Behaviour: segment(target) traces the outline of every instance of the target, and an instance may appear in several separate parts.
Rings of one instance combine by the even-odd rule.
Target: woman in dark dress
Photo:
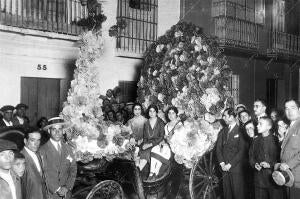
[[[146,122],[144,126],[143,137],[143,142],[141,146],[140,156],[141,160],[146,160],[146,162],[144,161],[145,167],[144,165],[145,170],[149,170],[145,168],[148,168],[150,164],[150,156],[152,148],[160,144],[164,137],[164,128],[165,124],[164,124],[163,120],[158,117],[157,118],[158,108],[154,105],[150,105],[147,111],[147,115],[149,119]],[[148,172],[146,171],[144,171],[144,172]]]

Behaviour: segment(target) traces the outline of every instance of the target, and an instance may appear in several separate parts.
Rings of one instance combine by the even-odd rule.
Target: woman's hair
[[[132,113],[134,113],[134,109],[136,106],[140,106],[142,115],[144,111],[143,112],[143,108],[141,104],[137,102],[133,104],[135,105],[132,106]]]
[[[158,112],[158,107],[156,105],[152,104],[148,107],[147,112],[147,117],[150,118],[149,113],[149,112],[151,108],[155,110],[157,114]]]
[[[17,159],[25,159],[25,157],[22,153],[18,151],[14,151],[14,157],[15,161]]]
[[[288,120],[286,116],[282,116],[284,117],[279,117],[276,124],[278,125],[278,122],[281,121],[282,121],[289,126],[290,125],[290,121]]]
[[[166,119],[169,123],[170,120],[168,116],[169,113],[172,109],[176,114],[177,116],[178,114],[178,109],[174,106],[172,106],[168,108],[165,113],[166,117]]]

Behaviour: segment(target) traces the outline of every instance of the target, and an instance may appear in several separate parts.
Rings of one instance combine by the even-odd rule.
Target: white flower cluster
[[[218,90],[215,88],[208,88],[205,90],[205,94],[203,94],[201,98],[200,97],[201,102],[205,107],[208,112],[210,111],[210,107],[213,105],[216,105],[217,101],[218,103],[220,99]]]

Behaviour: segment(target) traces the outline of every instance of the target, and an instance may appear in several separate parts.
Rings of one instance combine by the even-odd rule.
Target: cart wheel
[[[124,193],[122,188],[120,184],[115,181],[111,180],[106,180],[104,181],[103,181],[94,186],[87,196],[86,199],[124,199]]]
[[[191,199],[217,199],[219,195],[218,191],[219,185],[219,180],[217,176],[216,177],[216,172],[215,165],[213,159],[213,154],[212,150],[201,157],[193,167],[190,174],[189,185],[189,189],[191,197]]]

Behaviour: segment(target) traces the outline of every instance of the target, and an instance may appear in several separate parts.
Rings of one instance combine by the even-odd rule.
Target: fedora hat
[[[22,103],[18,104],[17,104],[15,108],[16,109],[18,109],[23,108],[28,109],[28,106],[26,104]]]
[[[6,105],[4,106],[0,109],[3,113],[8,111],[13,112],[13,110],[16,108],[10,105]]]
[[[294,177],[290,169],[288,169],[284,171],[279,170],[275,170],[272,174],[272,177],[276,184],[281,186],[286,185],[284,186],[292,187],[294,183]]]
[[[48,123],[43,129],[43,130],[47,130],[53,126],[57,126],[58,125],[64,127],[68,126],[68,122],[67,124],[63,119],[64,118],[58,117],[52,117],[54,118],[50,118],[48,121]]]

